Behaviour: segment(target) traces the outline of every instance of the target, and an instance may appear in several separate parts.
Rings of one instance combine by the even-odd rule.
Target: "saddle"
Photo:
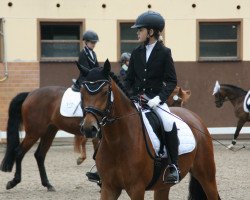
[[[150,112],[145,113],[145,115],[147,118],[153,130],[160,142],[160,148],[158,152],[158,155],[163,155],[164,153],[164,145],[166,144],[166,140],[164,128],[162,120],[160,116],[154,110],[148,111]]]
[[[164,153],[164,145],[166,144],[166,140],[164,128],[162,120],[158,113],[151,109],[150,108],[147,104],[147,100],[143,99],[145,98],[140,98],[140,96],[133,96],[130,98],[134,103],[138,103],[141,107],[143,110],[147,110],[149,111],[145,113],[145,115],[149,122],[153,130],[157,137],[160,142],[160,149],[159,147],[158,155],[163,155]],[[142,122],[144,125],[143,119]]]

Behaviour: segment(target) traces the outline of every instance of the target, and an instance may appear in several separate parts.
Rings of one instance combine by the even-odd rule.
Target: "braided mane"
[[[110,72],[110,74],[109,74],[112,79],[113,81],[114,79],[114,81],[123,92],[129,99],[130,97],[130,96],[127,90],[123,85],[119,79],[114,73],[115,72]]]

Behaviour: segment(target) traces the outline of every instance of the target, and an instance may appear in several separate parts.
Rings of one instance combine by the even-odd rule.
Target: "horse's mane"
[[[228,84],[221,84],[221,86],[230,88],[234,90],[236,90],[239,95],[244,95],[248,92],[243,89],[237,86]]]
[[[110,72],[110,74],[109,74],[112,79],[118,86],[127,97],[130,98],[130,96],[127,90],[116,75],[115,76],[114,72]]]

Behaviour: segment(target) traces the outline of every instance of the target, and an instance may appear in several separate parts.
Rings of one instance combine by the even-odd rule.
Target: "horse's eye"
[[[108,95],[108,91],[104,91],[103,94],[103,96],[107,96]]]

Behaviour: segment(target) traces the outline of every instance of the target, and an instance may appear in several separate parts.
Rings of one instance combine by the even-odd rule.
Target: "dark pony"
[[[81,88],[82,102],[82,107],[84,111],[84,116],[81,128],[87,137],[93,138],[101,134],[102,138],[96,156],[96,165],[102,181],[101,196],[101,200],[114,200],[118,199],[123,188],[132,200],[143,200],[146,189],[154,190],[154,199],[160,200],[168,199],[170,188],[172,185],[163,183],[162,178],[158,178],[155,183],[149,187],[149,184],[152,180],[154,169],[154,157],[152,157],[154,151],[147,134],[144,136],[143,132],[146,131],[143,127],[139,113],[132,102],[118,85],[118,82],[110,77],[110,64],[107,59],[103,68],[95,68],[90,71],[86,69],[82,69],[82,73],[85,73],[85,80]],[[203,121],[194,113],[186,109],[178,107],[172,107],[171,112],[177,115],[188,124],[192,131],[196,142],[196,148],[191,152],[179,156],[179,165],[183,179],[189,171],[191,177],[190,182],[190,190],[189,199],[204,200],[202,199],[215,200],[220,199],[217,188],[216,179],[216,169],[214,160],[213,145],[210,135]],[[145,146],[145,139],[147,144]]]
[[[22,93],[13,98],[9,107],[9,115],[7,129],[7,147],[5,155],[1,163],[0,168],[3,172],[11,172],[15,162],[16,165],[16,171],[13,179],[7,183],[6,189],[11,189],[21,182],[21,166],[22,160],[28,150],[40,139],[38,147],[35,153],[35,158],[37,163],[43,187],[47,187],[48,191],[54,191],[55,189],[50,183],[47,177],[46,171],[44,163],[46,155],[58,130],[63,130],[78,136],[82,135],[80,131],[80,125],[81,117],[65,117],[60,114],[60,106],[63,94],[67,88],[55,86],[50,87],[44,87],[33,91],[29,93]],[[23,126],[25,131],[25,136],[22,142],[20,144],[19,131]],[[86,137],[82,137],[83,141],[86,141]]]
[[[231,102],[234,108],[234,111],[235,115],[238,119],[236,131],[235,130],[233,141],[232,139],[232,144],[228,146],[228,148],[232,148],[236,143],[236,141],[242,128],[247,121],[250,121],[250,117],[249,113],[246,113],[243,108],[244,99],[247,93],[248,92],[239,87],[233,85],[227,84],[221,84],[217,81],[214,88],[214,92],[213,94],[215,97],[215,103],[218,108],[222,107],[223,103],[227,101]]]

